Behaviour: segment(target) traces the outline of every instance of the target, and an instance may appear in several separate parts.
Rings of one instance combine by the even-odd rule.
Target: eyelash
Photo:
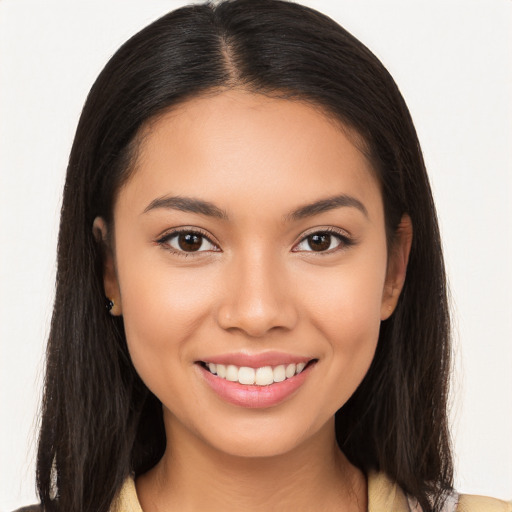
[[[187,229],[177,229],[166,233],[155,241],[156,243],[172,253],[184,257],[194,256],[197,253],[210,252],[212,251],[192,251],[188,252],[183,250],[177,250],[169,245],[170,240],[183,234],[197,235],[211,244],[218,249],[218,245],[211,240],[207,233],[199,229],[185,228]],[[309,252],[320,256],[327,255],[346,249],[355,244],[355,241],[345,234],[334,228],[331,227],[310,232],[302,237],[294,246],[295,247],[307,241],[308,238],[314,235],[327,235],[338,239],[339,245],[332,249],[325,251],[300,251],[292,249],[292,252]],[[212,252],[221,252],[220,249]]]
[[[195,255],[195,253],[209,252],[211,251],[191,251],[189,252],[181,250],[178,250],[170,246],[169,244],[172,239],[180,235],[185,234],[196,235],[207,241],[214,246],[218,248],[217,244],[214,243],[207,234],[207,233],[197,228],[185,228],[183,229],[178,229],[165,233],[163,236],[156,240],[156,243],[172,253],[183,257],[187,257]],[[220,252],[219,250],[214,252]]]
[[[319,256],[323,256],[330,255],[334,253],[342,250],[347,249],[355,244],[355,240],[351,238],[344,232],[332,227],[316,230],[310,232],[303,236],[300,240],[294,247],[295,247],[307,241],[308,238],[314,235],[327,235],[335,238],[339,241],[339,245],[332,249],[325,251],[303,251],[308,253],[312,253]],[[293,252],[302,252],[300,251],[296,251],[292,249]]]

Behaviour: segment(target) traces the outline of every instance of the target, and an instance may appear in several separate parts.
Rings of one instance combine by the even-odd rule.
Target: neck
[[[138,478],[136,484],[140,502],[144,512],[156,512],[172,510],[188,511],[211,510],[258,512],[270,510],[312,510],[361,511],[367,508],[366,483],[364,475],[350,463],[338,448],[334,434],[334,420],[327,424],[304,445],[299,446],[289,452],[269,457],[242,457],[222,452],[198,439],[181,425],[166,426],[167,436],[167,449],[162,459],[152,470]]]

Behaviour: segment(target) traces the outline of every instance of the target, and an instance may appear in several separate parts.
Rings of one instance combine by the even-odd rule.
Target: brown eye
[[[324,233],[319,234],[314,234],[307,237],[308,244],[310,248],[314,251],[325,251],[329,249],[331,245],[331,241],[332,235]]]
[[[198,252],[215,251],[219,251],[219,248],[209,240],[207,236],[195,231],[184,230],[182,231],[177,231],[167,234],[157,241],[158,243],[164,247],[172,249],[173,252],[178,254]]]
[[[191,252],[196,251],[200,249],[203,242],[203,236],[193,233],[183,233],[178,235],[177,239],[178,243],[180,249],[184,251]]]
[[[293,249],[294,252],[316,252],[320,253],[327,252],[333,252],[337,249],[341,249],[350,246],[352,243],[349,238],[340,234],[328,231],[320,231],[311,234],[302,239]]]

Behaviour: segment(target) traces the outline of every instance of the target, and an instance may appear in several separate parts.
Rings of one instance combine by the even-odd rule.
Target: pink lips
[[[209,386],[221,399],[238,406],[249,408],[263,408],[275,406],[291,397],[307,379],[314,364],[308,365],[302,372],[281,382],[277,382],[267,386],[247,385],[229,381],[212,374],[202,365],[197,365],[202,377]],[[294,356],[275,352],[269,352],[257,355],[239,354],[229,354],[208,358],[204,362],[219,364],[232,364],[239,367],[244,366],[255,368],[302,362],[307,363],[311,358]]]

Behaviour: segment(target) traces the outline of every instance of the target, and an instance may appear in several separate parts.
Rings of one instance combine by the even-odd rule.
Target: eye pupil
[[[312,235],[308,237],[308,241],[310,248],[314,251],[323,251],[329,249],[331,242],[331,235],[323,233],[318,233]]]
[[[202,236],[192,233],[186,233],[178,235],[178,244],[180,248],[184,251],[198,251],[202,244]]]

